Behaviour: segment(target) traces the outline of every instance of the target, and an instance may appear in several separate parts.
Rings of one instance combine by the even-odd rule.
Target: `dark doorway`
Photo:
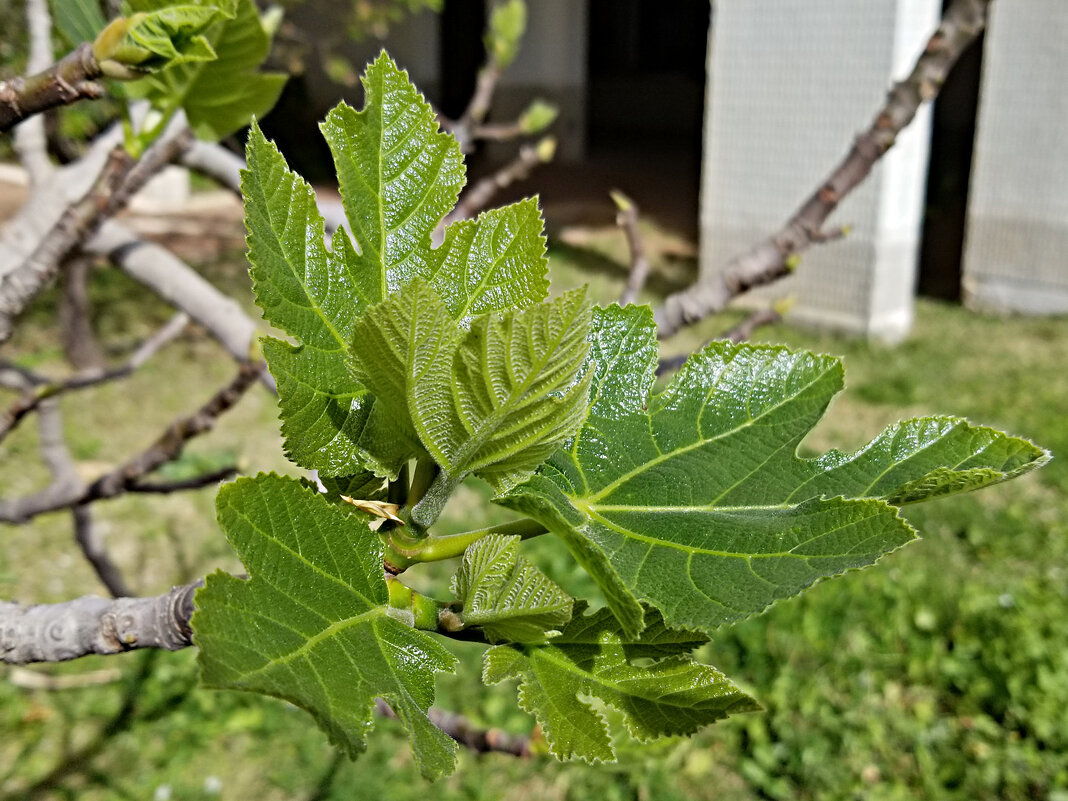
[[[918,293],[925,296],[954,301],[960,300],[963,250],[969,182],[971,172],[979,97],[984,38],[982,34],[963,54],[950,73],[934,104],[925,210],[919,270]]]
[[[483,37],[486,20],[486,7],[484,3],[467,0],[446,0],[441,11],[441,89],[438,108],[448,117],[456,119],[463,113],[474,91],[478,71],[484,62],[485,52]]]
[[[678,205],[679,226],[696,234],[708,38],[712,4],[707,0],[589,0],[589,26],[587,116],[587,151],[590,161],[611,164],[621,169],[640,168],[659,179],[648,190],[664,198],[648,198],[656,203],[673,199]]]

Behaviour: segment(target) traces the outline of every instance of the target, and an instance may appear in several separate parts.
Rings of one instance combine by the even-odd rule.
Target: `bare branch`
[[[476,125],[471,130],[471,136],[474,141],[509,141],[523,136],[526,132],[519,120],[508,123],[499,123]]]
[[[858,137],[847,155],[786,224],[772,236],[731,260],[722,273],[698,282],[668,298],[655,314],[660,337],[669,337],[680,329],[724,308],[730,300],[753,287],[770,283],[789,274],[792,260],[814,242],[825,241],[824,224],[845,197],[866,178],[880,158],[892,147],[901,131],[913,120],[921,104],[936,97],[948,73],[961,54],[976,38],[985,26],[991,0],[954,0],[908,77],[894,86],[868,129]]]
[[[75,542],[101,582],[108,590],[112,597],[124,597],[132,594],[118,565],[113,561],[93,523],[92,512],[88,506],[81,505],[72,508]]]
[[[245,159],[219,144],[195,140],[180,158],[182,165],[203,175],[210,178],[236,194],[241,195],[241,172],[246,166]]]
[[[109,220],[86,245],[87,251],[108,257],[128,275],[148,287],[173,306],[185,312],[212,335],[238,361],[247,361],[254,350],[258,327],[236,301],[221,292],[183,261],[162,246],[143,240],[116,221]]]
[[[237,474],[240,468],[236,465],[229,465],[222,468],[203,473],[189,478],[167,482],[138,482],[130,485],[126,488],[126,492],[165,494],[215,485]]]
[[[47,138],[43,117],[35,116],[17,127],[14,132],[14,147],[21,163],[29,174],[31,186],[35,187],[45,181],[53,172],[53,167],[48,155]],[[52,46],[52,23],[47,0],[26,0],[26,18],[29,36],[29,49],[27,69],[31,74],[45,70],[54,60]]]
[[[176,158],[189,143],[191,134],[186,130],[175,137],[158,141],[148,149],[142,158],[136,161],[121,147],[114,148],[100,173],[84,196],[68,208],[25,260],[13,269],[0,276],[0,342],[5,341],[11,334],[14,319],[44,287],[54,279],[64,258],[86,239],[104,220],[118,212],[139,189],[163,166]]]
[[[618,208],[616,223],[623,229],[631,256],[630,268],[628,280],[619,300],[619,305],[624,306],[635,302],[644,286],[650,270],[650,263],[646,255],[643,241],[639,227],[639,209],[633,201],[621,192],[614,190],[611,195]]]
[[[62,675],[53,675],[22,668],[12,667],[7,674],[7,681],[14,686],[24,689],[52,691],[60,691],[68,689],[76,689],[118,682],[123,678],[122,669],[112,668]]]
[[[151,446],[119,467],[101,476],[83,488],[69,484],[59,485],[54,483],[44,490],[22,498],[0,501],[0,522],[20,524],[42,513],[113,497],[124,493],[146,475],[168,461],[172,461],[179,456],[188,440],[210,430],[219,416],[234,406],[247,389],[260,377],[263,367],[261,363],[243,363],[233,380],[193,414],[173,421]]]
[[[498,192],[516,182],[525,179],[536,165],[552,161],[555,150],[555,140],[551,137],[546,137],[535,145],[522,147],[517,157],[512,161],[493,174],[482,179],[467,190],[460,198],[454,210],[446,216],[443,226],[458,220],[469,219],[485,208]]]
[[[72,390],[77,390],[126,377],[133,373],[161,348],[177,336],[189,322],[189,317],[183,312],[179,312],[153,336],[144,341],[123,365],[110,369],[92,369],[79,372],[65,379],[52,381],[32,373],[22,373],[24,394],[0,416],[0,442],[28,414],[38,407],[44,400]],[[0,366],[14,370],[16,366],[4,364]]]
[[[0,601],[0,662],[19,664],[66,661],[91,654],[114,654],[141,648],[181,649],[190,645],[192,633],[189,623],[193,610],[194,591],[204,583],[198,580],[155,597],[106,599],[90,596],[58,604],[28,605]]]
[[[753,313],[715,339],[726,340],[736,344],[748,340],[759,327],[776,323],[782,320],[782,312],[777,308],[771,307],[758,310]],[[678,369],[684,364],[691,354],[685,353],[680,355],[659,360],[657,368],[657,375],[661,375]]]
[[[75,255],[66,261],[61,283],[62,291],[58,312],[63,347],[68,363],[77,370],[102,369],[106,361],[93,329],[93,308],[89,293],[89,283],[93,267],[92,259],[82,255]]]
[[[505,753],[520,757],[531,757],[530,738],[522,735],[513,735],[498,729],[482,729],[474,725],[464,716],[437,708],[432,708],[428,710],[428,718],[438,728],[458,743],[477,753],[488,753],[492,752]],[[383,699],[376,699],[376,712],[384,717],[395,718],[395,712]]]
[[[94,99],[103,96],[104,88],[95,80],[103,75],[89,43],[83,43],[61,60],[44,70],[33,75],[0,82],[0,132],[6,131],[23,120],[52,108],[72,103],[82,99]]]
[[[75,494],[82,492],[84,487],[77,473],[64,436],[62,414],[57,399],[51,398],[42,402],[38,419],[41,455],[53,476],[49,492],[58,495],[64,492]],[[100,580],[114,597],[130,594],[120,569],[111,559],[93,526],[91,513],[87,507],[77,506],[72,509],[75,541]]]

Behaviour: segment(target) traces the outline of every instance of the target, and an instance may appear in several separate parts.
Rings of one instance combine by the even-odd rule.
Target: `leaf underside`
[[[434,695],[434,673],[454,670],[455,658],[433,639],[389,615],[380,538],[367,527],[368,515],[344,512],[300,481],[262,473],[224,486],[217,498],[219,522],[250,575],[247,581],[217,571],[196,595],[197,610],[192,621],[204,684],[212,687],[254,691],[283,698],[309,711],[335,744],[352,757],[365,750],[365,735],[373,727],[375,698],[384,698],[409,730],[412,748],[423,775],[432,778],[452,772],[456,745],[425,715]]]
[[[1048,455],[1033,444],[950,416],[921,418],[893,425],[868,445],[849,455],[835,451],[816,459],[800,459],[795,451],[842,385],[842,367],[838,359],[774,347],[715,342],[691,358],[660,395],[650,393],[657,356],[655,327],[648,307],[611,307],[595,313],[589,361],[593,375],[589,413],[581,431],[528,481],[500,502],[529,514],[562,538],[601,586],[628,634],[642,630],[641,600],[658,607],[670,625],[710,630],[759,612],[778,599],[794,595],[821,578],[868,565],[916,536],[892,505],[972,489],[1019,475],[1043,463]]]
[[[453,591],[463,603],[462,619],[465,626],[479,626],[492,642],[538,643],[545,641],[547,631],[558,629],[571,619],[573,599],[531,563],[519,555],[520,537],[492,535],[480,540],[468,548],[452,584]]]
[[[588,762],[614,761],[615,754],[606,718],[589,699],[597,699],[620,712],[629,734],[643,743],[664,737],[692,734],[703,727],[732,714],[757,710],[759,706],[714,668],[694,662],[684,654],[704,640],[698,633],[668,629],[654,609],[647,612],[649,626],[640,638],[628,637],[608,609],[591,615],[576,615],[558,637],[539,647],[494,646],[484,656],[483,679],[488,685],[519,677],[519,704],[537,718],[553,755],[560,759],[580,758]],[[631,663],[634,658],[655,659],[654,664],[638,667]]]

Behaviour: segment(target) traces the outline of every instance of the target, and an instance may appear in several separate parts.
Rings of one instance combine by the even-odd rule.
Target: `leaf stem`
[[[417,563],[439,561],[460,556],[474,543],[491,534],[499,534],[507,536],[519,536],[525,539],[548,533],[545,527],[531,519],[525,518],[512,522],[456,534],[439,536],[431,535],[417,539],[406,536],[404,529],[396,529],[389,532],[389,539],[386,544],[385,559],[390,568],[400,572]]]
[[[440,469],[436,462],[429,458],[421,457],[417,460],[408,495],[409,501],[413,505],[421,501],[434,481],[440,473]]]
[[[418,501],[410,502],[409,525],[417,533],[425,532],[437,520],[450,496],[463,480],[463,476],[455,476],[445,470],[439,470],[434,477],[425,492]],[[438,470],[436,463],[433,467]],[[419,472],[417,465],[417,477]]]
[[[439,614],[453,615],[448,603],[438,601],[415,591],[397,579],[391,577],[387,579],[389,609],[397,617],[417,629],[432,631],[439,630]]]

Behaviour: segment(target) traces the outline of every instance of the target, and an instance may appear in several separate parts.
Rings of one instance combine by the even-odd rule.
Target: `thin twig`
[[[646,255],[643,239],[639,227],[639,210],[634,201],[616,189],[611,195],[618,208],[616,223],[624,232],[630,254],[630,269],[627,283],[619,299],[619,305],[623,306],[635,303],[646,282],[650,269],[650,263]]]
[[[772,307],[757,310],[715,339],[729,341],[735,344],[748,340],[759,327],[776,323],[782,320],[782,313],[776,308]],[[684,353],[676,356],[660,359],[657,368],[657,375],[661,375],[678,369],[684,364],[691,354]]]
[[[27,371],[23,375],[25,382],[23,386],[24,394],[0,415],[0,442],[28,414],[37,408],[43,400],[71,391],[90,387],[129,376],[144,364],[155,353],[181,333],[189,321],[188,315],[180,311],[166,324],[142,343],[123,365],[109,369],[94,369],[81,371],[64,379],[52,381]],[[1,367],[17,370],[17,366],[5,364]]]
[[[46,674],[23,668],[14,667],[9,670],[6,678],[11,685],[23,689],[57,691],[97,686],[118,682],[124,676],[119,668],[109,668],[81,673],[58,675]]]
[[[244,363],[231,382],[219,391],[193,414],[173,421],[151,446],[119,467],[101,476],[83,488],[66,484],[60,485],[54,484],[35,494],[0,502],[0,522],[20,524],[40,514],[121,495],[155,469],[179,456],[188,440],[210,430],[219,416],[234,406],[251,385],[260,377],[263,367],[261,363]]]
[[[131,197],[161,168],[175,159],[192,140],[187,128],[178,136],[158,141],[149,148],[141,159],[136,161],[120,146],[113,149],[102,170],[86,194],[67,209],[30,255],[11,271],[0,276],[0,343],[10,337],[14,319],[56,276],[64,259],[99,227],[102,222],[122,209]]]
[[[509,141],[521,137],[527,132],[519,120],[508,123],[493,123],[474,126],[471,130],[471,135],[474,141]]]
[[[729,301],[753,287],[770,283],[787,275],[798,254],[814,243],[832,238],[824,230],[825,222],[838,206],[868,175],[874,166],[894,144],[898,136],[914,118],[920,106],[936,97],[948,73],[961,54],[984,29],[991,0],[954,0],[908,77],[894,86],[868,129],[858,137],[848,154],[780,230],[748,251],[733,258],[721,273],[698,281],[685,290],[668,297],[655,315],[660,337],[669,337],[680,329],[724,308]]]
[[[113,598],[125,597],[133,595],[120,569],[111,557],[94,525],[90,506],[80,505],[72,508],[75,540],[79,548],[101,582],[105,586]]]
[[[477,753],[505,753],[520,757],[531,757],[530,738],[522,735],[513,735],[498,729],[483,729],[474,725],[465,716],[432,707],[428,712],[428,717],[434,725],[458,743]],[[395,718],[395,712],[383,699],[376,699],[376,712],[384,717]]]
[[[84,486],[79,478],[64,435],[62,413],[57,400],[51,397],[40,404],[38,420],[40,448],[42,456],[52,475],[52,481],[48,491],[57,495],[63,493],[77,494],[84,491]],[[129,589],[120,569],[111,558],[94,527],[90,510],[83,506],[74,506],[72,512],[75,542],[102,583],[114,597],[129,595]]]
[[[228,465],[228,466],[184,479],[165,482],[136,482],[126,487],[126,492],[141,493],[167,494],[215,485],[237,474],[240,468],[236,465]]]
[[[498,192],[516,182],[528,177],[532,169],[539,164],[551,161],[555,151],[555,140],[548,136],[535,145],[522,147],[516,158],[491,175],[480,180],[463,194],[454,209],[444,220],[445,225],[458,220],[469,219],[485,208]]]

